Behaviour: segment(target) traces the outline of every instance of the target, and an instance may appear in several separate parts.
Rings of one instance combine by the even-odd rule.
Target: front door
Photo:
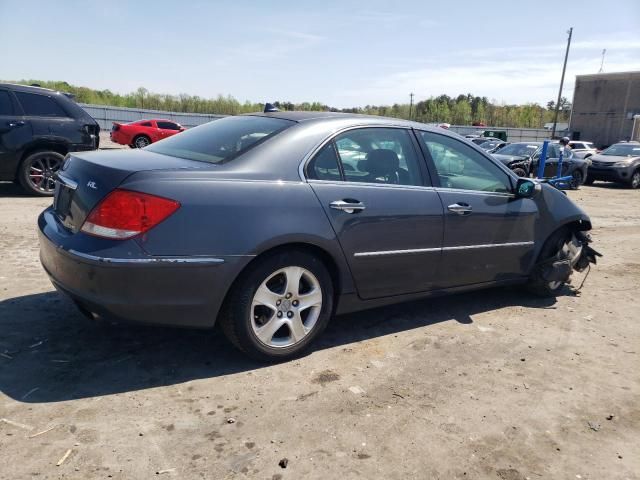
[[[444,288],[504,280],[520,277],[526,273],[534,247],[534,230],[538,207],[533,200],[515,197],[510,175],[484,155],[472,147],[452,137],[429,132],[417,132],[431,169],[435,171],[439,184],[437,190],[444,206],[444,235],[441,266],[438,285]]]
[[[428,183],[425,169],[421,164],[413,138],[408,130],[396,128],[360,128],[344,132],[325,145],[307,166],[306,172],[310,183],[332,225],[347,259],[360,297],[368,299],[430,290],[436,280],[441,253],[443,218],[442,205],[436,191]]]

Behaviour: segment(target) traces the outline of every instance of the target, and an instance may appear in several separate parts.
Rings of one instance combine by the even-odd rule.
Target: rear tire
[[[64,156],[57,152],[51,151],[39,151],[31,154],[22,161],[18,170],[18,180],[20,184],[29,194],[41,196],[53,196],[55,191],[55,185],[54,176],[61,167],[64,161]]]
[[[586,185],[592,185],[594,183],[595,179],[587,174],[587,176],[583,184]]]
[[[227,297],[218,320],[225,335],[239,350],[259,361],[282,361],[299,355],[320,335],[328,323],[333,312],[333,284],[328,270],[318,258],[302,251],[295,250],[274,254],[260,259],[238,278]]]
[[[133,148],[143,148],[151,144],[151,140],[148,136],[144,135],[137,135],[133,140]]]
[[[527,173],[524,169],[520,168],[516,168],[512,171],[519,177],[528,177]]]
[[[544,297],[554,297],[558,295],[569,279],[570,275],[565,280],[559,281],[549,281],[544,278],[545,268],[542,264],[547,262],[551,262],[562,259],[562,249],[566,243],[570,242],[572,237],[571,231],[566,228],[562,228],[551,235],[544,245],[542,249],[536,266],[527,285],[528,290],[536,295]]]

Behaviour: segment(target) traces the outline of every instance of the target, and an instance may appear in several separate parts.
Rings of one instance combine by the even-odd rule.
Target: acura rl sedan
[[[42,263],[56,288],[68,295],[87,316],[191,327],[212,327],[218,321],[229,340],[248,355],[265,360],[278,360],[297,355],[321,333],[333,315],[435,295],[506,284],[525,283],[538,294],[556,295],[573,271],[585,269],[597,254],[588,245],[589,217],[558,189],[516,176],[507,167],[461,137],[444,130],[397,119],[332,113],[277,112],[229,117],[205,124],[139,150],[69,154],[58,175],[54,203],[38,217]]]

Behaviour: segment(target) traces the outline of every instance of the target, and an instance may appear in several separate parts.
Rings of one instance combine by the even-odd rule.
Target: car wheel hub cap
[[[45,157],[33,161],[29,168],[28,174],[30,183],[38,190],[46,192],[52,192],[55,188],[55,184],[54,177],[60,166],[60,162],[54,158]]]
[[[269,347],[280,348],[292,346],[303,340],[314,328],[320,315],[322,304],[322,291],[319,282],[313,273],[301,267],[292,266],[280,269],[273,273],[257,288],[252,301],[250,319],[252,329],[259,342]]]

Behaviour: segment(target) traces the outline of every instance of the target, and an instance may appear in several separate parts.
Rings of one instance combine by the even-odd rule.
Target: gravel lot
[[[298,361],[271,366],[253,363],[231,348],[219,332],[128,326],[88,321],[54,291],[39,264],[35,220],[51,200],[25,197],[11,184],[0,184],[0,246],[2,253],[0,275],[0,479],[172,478],[345,479],[357,478],[528,479],[638,479],[640,474],[640,327],[638,323],[640,274],[640,193],[599,183],[569,194],[593,216],[595,247],[606,256],[591,272],[580,294],[569,289],[556,300],[540,300],[515,289],[496,289],[395,306],[334,319],[314,351]]]

